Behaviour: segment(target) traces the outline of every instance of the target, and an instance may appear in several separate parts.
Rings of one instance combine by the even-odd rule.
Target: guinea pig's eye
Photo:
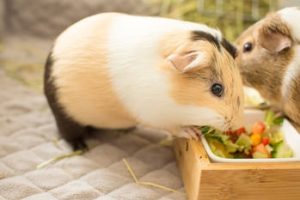
[[[220,97],[222,96],[223,92],[223,86],[222,85],[218,83],[214,83],[211,88],[211,91],[215,96]]]
[[[243,48],[243,52],[250,52],[251,51],[253,47],[251,42],[248,42],[244,44]]]

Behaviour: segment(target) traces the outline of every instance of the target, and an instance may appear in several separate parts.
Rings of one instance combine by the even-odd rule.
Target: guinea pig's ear
[[[195,71],[201,68],[209,66],[209,62],[210,58],[208,57],[207,53],[199,51],[192,51],[188,52],[179,54],[175,53],[167,57],[167,60],[172,64],[174,68],[183,73],[194,71]]]
[[[289,35],[290,35],[288,27],[282,22],[281,21],[275,18],[268,21],[259,29],[258,36],[258,41],[261,45],[264,48],[270,51],[271,52],[278,53],[292,46],[292,41]]]

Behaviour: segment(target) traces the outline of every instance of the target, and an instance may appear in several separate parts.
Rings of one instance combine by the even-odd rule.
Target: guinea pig
[[[295,123],[296,127],[300,127],[300,55],[300,26],[299,22],[300,16],[300,12],[299,8],[294,7],[292,8],[286,8],[270,14],[244,31],[236,41],[238,52],[236,60],[241,72],[244,84],[257,89],[264,98],[269,101],[272,106],[282,111],[289,119]]]
[[[44,90],[51,109],[55,117],[60,134],[76,149],[85,147],[83,139],[90,127],[98,129],[127,129],[139,125],[168,131],[175,136],[190,138],[194,134],[190,131],[182,131],[187,127],[207,125],[213,126],[223,130],[241,126],[243,122],[243,99],[242,82],[238,68],[234,60],[236,53],[235,49],[228,41],[224,39],[219,31],[200,24],[156,17],[134,16],[116,13],[104,13],[85,18],[71,26],[57,38],[50,53],[45,67]]]

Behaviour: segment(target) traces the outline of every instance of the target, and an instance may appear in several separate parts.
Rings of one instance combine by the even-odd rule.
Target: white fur
[[[291,30],[292,36],[296,41],[300,42],[300,22],[299,24],[300,16],[300,9],[295,7],[287,7],[289,8],[285,8],[277,12],[279,13],[279,14],[282,18],[288,25],[289,29]]]
[[[166,19],[146,17],[141,17],[123,16],[115,20],[110,31],[109,38],[109,59],[108,66],[114,87],[121,100],[129,111],[141,122],[151,126],[160,127],[171,127],[183,125],[188,125],[215,124],[219,127],[224,126],[224,119],[214,111],[208,108],[183,105],[178,104],[169,96],[170,92],[170,82],[157,66],[164,59],[159,56],[159,42],[164,33],[171,32],[178,29],[185,30],[200,30],[209,32],[221,38],[220,32],[203,25],[182,22]]]
[[[291,35],[294,40],[298,42],[300,42],[300,25],[299,21],[300,17],[300,9],[295,7],[289,7],[283,9],[279,11],[278,12],[281,17],[286,23],[291,31]],[[295,78],[293,77],[297,77],[300,72],[300,47],[298,44],[294,47],[293,47],[295,51],[295,55],[292,61],[287,68],[283,80],[282,88],[281,89],[283,98],[287,97],[289,90],[291,86],[291,81]]]
[[[282,96],[283,98],[287,97],[287,96],[289,92],[289,88],[291,87],[291,83],[293,79],[299,75],[300,71],[300,45],[298,45],[294,47],[295,54],[294,58],[288,66],[286,71],[284,75],[281,91],[282,92]]]

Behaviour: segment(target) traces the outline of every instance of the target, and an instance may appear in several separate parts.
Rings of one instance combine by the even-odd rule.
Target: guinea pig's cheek
[[[241,56],[237,56],[237,58],[235,60],[236,63],[239,68],[241,68]]]
[[[220,103],[215,102],[215,103],[209,106],[212,111],[213,109],[213,113],[205,113],[205,115],[209,118],[211,118],[211,124],[208,125],[210,125],[221,130],[226,130],[227,124],[228,124],[227,121],[226,113],[224,112],[225,110],[221,107],[225,107],[223,106],[221,106]],[[213,105],[218,105],[220,106],[215,106]]]
[[[262,79],[255,76],[255,72],[252,70],[250,70],[247,68],[244,69],[243,69],[242,73],[242,77],[243,83],[248,84],[246,85],[253,86],[251,85],[257,83],[255,82],[259,82],[262,81],[257,79]]]

